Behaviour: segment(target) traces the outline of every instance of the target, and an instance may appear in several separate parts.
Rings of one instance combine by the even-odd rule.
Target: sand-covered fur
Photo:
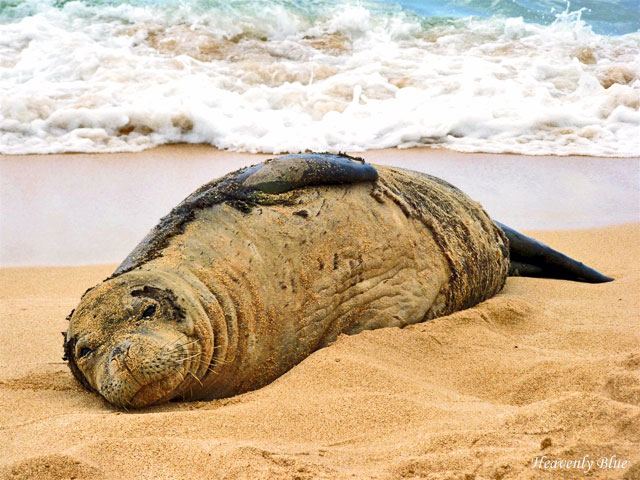
[[[190,209],[188,220],[164,239],[161,247],[147,260],[89,291],[71,318],[65,349],[75,375],[114,404],[126,407],[147,405],[175,398],[201,399],[229,396],[264,386],[343,333],[350,334],[381,327],[409,325],[466,308],[496,294],[504,284],[508,269],[508,252],[503,235],[478,204],[444,181],[414,172],[378,167],[379,180],[343,185],[308,186],[281,193],[260,193],[241,208],[233,201],[220,201]]]

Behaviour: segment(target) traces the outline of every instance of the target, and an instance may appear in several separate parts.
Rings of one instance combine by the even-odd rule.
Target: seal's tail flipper
[[[501,223],[494,221],[497,226],[501,228],[509,240],[511,265],[509,276],[521,276],[554,278],[593,283],[602,283],[614,280],[579,262],[532,238],[526,236]]]

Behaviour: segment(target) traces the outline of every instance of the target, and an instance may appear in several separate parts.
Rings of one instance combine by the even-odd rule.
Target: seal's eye
[[[146,318],[151,317],[155,314],[156,310],[156,306],[155,305],[151,305],[147,307],[146,307],[142,313],[142,318]]]
[[[93,352],[93,350],[87,347],[84,347],[80,349],[78,354],[78,358],[82,358],[87,356],[88,355]]]

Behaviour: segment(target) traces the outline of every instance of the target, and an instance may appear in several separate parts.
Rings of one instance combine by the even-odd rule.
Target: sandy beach
[[[459,153],[421,149],[366,152],[367,161],[428,171],[455,183],[506,223],[617,279],[612,283],[593,285],[549,279],[509,278],[501,294],[471,309],[404,329],[388,328],[339,338],[263,389],[228,399],[206,402],[173,403],[138,411],[120,412],[78,386],[61,358],[65,318],[85,290],[112,274],[118,262],[170,207],[203,182],[267,156],[219,152],[207,147],[172,146],[136,154],[25,156],[0,156],[2,176],[0,314],[0,478],[107,479],[141,478],[236,479],[252,478],[327,479],[368,478],[491,479],[532,478],[640,478],[640,206],[638,194],[639,159],[602,159],[583,157],[533,157]],[[48,168],[40,177],[33,173]]]

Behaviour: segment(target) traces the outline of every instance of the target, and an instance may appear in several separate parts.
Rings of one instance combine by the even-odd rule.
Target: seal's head
[[[108,280],[88,291],[70,317],[70,324],[65,336],[65,356],[74,375],[86,387],[100,394],[109,402],[117,406],[138,408],[180,397],[197,385],[206,372],[211,355],[213,338],[204,309],[185,283],[167,273],[137,270]]]

